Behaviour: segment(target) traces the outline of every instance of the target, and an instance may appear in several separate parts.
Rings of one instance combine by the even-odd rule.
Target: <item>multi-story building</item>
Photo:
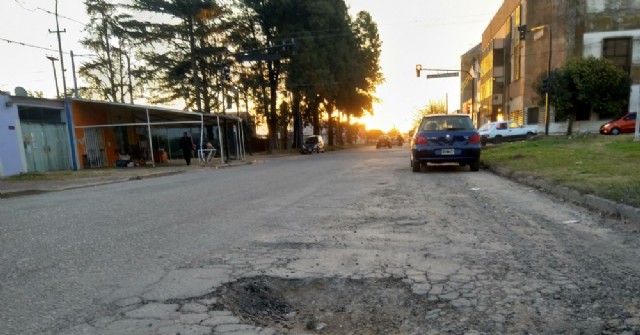
[[[549,108],[548,119],[545,107],[545,97],[537,94],[533,87],[534,83],[546,76],[548,71],[561,67],[572,57],[582,57],[591,56],[608,58],[625,70],[634,79],[629,101],[628,111],[638,111],[640,85],[640,0],[609,1],[605,0],[505,0],[483,33],[479,60],[477,98],[472,109],[477,126],[491,120],[514,119],[524,124],[538,124],[540,130],[548,129],[550,133],[561,133],[566,131],[566,121],[555,119],[553,108]],[[574,126],[575,131],[595,131],[602,122],[600,116],[586,111],[577,111],[577,122]],[[469,89],[462,86],[461,102],[466,103]],[[462,57],[462,66],[468,66],[469,52]]]

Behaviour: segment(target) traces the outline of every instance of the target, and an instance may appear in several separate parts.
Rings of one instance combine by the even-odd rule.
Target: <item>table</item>
[[[211,159],[215,156],[216,152],[216,151],[215,147],[210,149],[199,149],[198,152],[198,156],[200,161],[203,165],[206,164],[211,161]]]

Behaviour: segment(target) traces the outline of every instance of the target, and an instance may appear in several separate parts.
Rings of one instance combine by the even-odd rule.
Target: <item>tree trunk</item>
[[[267,118],[269,133],[269,144],[268,153],[272,153],[274,148],[276,148],[278,135],[277,131],[278,127],[277,108],[277,97],[278,75],[280,65],[280,61],[269,62],[268,68],[269,72],[269,77],[270,95],[269,108]]]
[[[568,116],[568,123],[566,136],[571,136],[572,134],[573,125],[575,121],[576,117],[576,113],[575,111],[571,111]]]
[[[349,113],[347,116],[347,126],[346,131],[347,139],[347,143],[351,145],[352,143],[353,145],[353,127],[351,124],[351,116]]]
[[[294,130],[293,143],[292,148],[301,149],[303,132],[302,125],[302,118],[300,108],[301,100],[301,96],[299,91],[294,91],[293,94],[292,109],[294,116]]]
[[[337,114],[336,127],[336,144],[339,145],[343,145],[344,143],[342,134],[343,132],[341,120],[341,112],[338,112]]]
[[[334,138],[334,124],[332,116],[333,112],[333,107],[330,105],[327,106],[328,122],[328,144],[329,146],[333,146],[335,145]]]
[[[319,107],[319,100],[316,98],[314,98],[310,107],[310,110],[312,114],[313,126],[313,134],[316,135],[320,135],[321,128],[320,124]]]
[[[201,83],[198,74],[198,70],[195,52],[196,47],[195,44],[195,34],[194,29],[193,16],[188,18],[189,31],[190,53],[191,67],[193,79],[193,83],[195,90],[197,111],[202,113],[201,94]]]

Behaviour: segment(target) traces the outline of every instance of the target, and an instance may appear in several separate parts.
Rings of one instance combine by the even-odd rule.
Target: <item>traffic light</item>
[[[527,24],[518,26],[519,36],[520,40],[525,40],[526,36],[527,28]]]
[[[542,92],[544,93],[548,93],[550,90],[550,81],[548,76],[547,78],[543,78],[542,83]]]
[[[229,67],[225,66],[223,68],[223,80],[225,81],[229,81],[231,80],[230,75],[230,71]]]

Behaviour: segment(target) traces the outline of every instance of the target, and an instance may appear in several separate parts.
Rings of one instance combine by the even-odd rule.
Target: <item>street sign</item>
[[[543,37],[544,35],[544,29],[540,29],[540,30],[535,31],[534,36],[534,41],[535,41]]]
[[[435,78],[454,77],[458,77],[460,73],[456,72],[448,72],[448,73],[430,74],[426,75],[427,79]]]
[[[239,54],[234,56],[238,62],[262,61],[278,61],[282,58],[280,54]]]

